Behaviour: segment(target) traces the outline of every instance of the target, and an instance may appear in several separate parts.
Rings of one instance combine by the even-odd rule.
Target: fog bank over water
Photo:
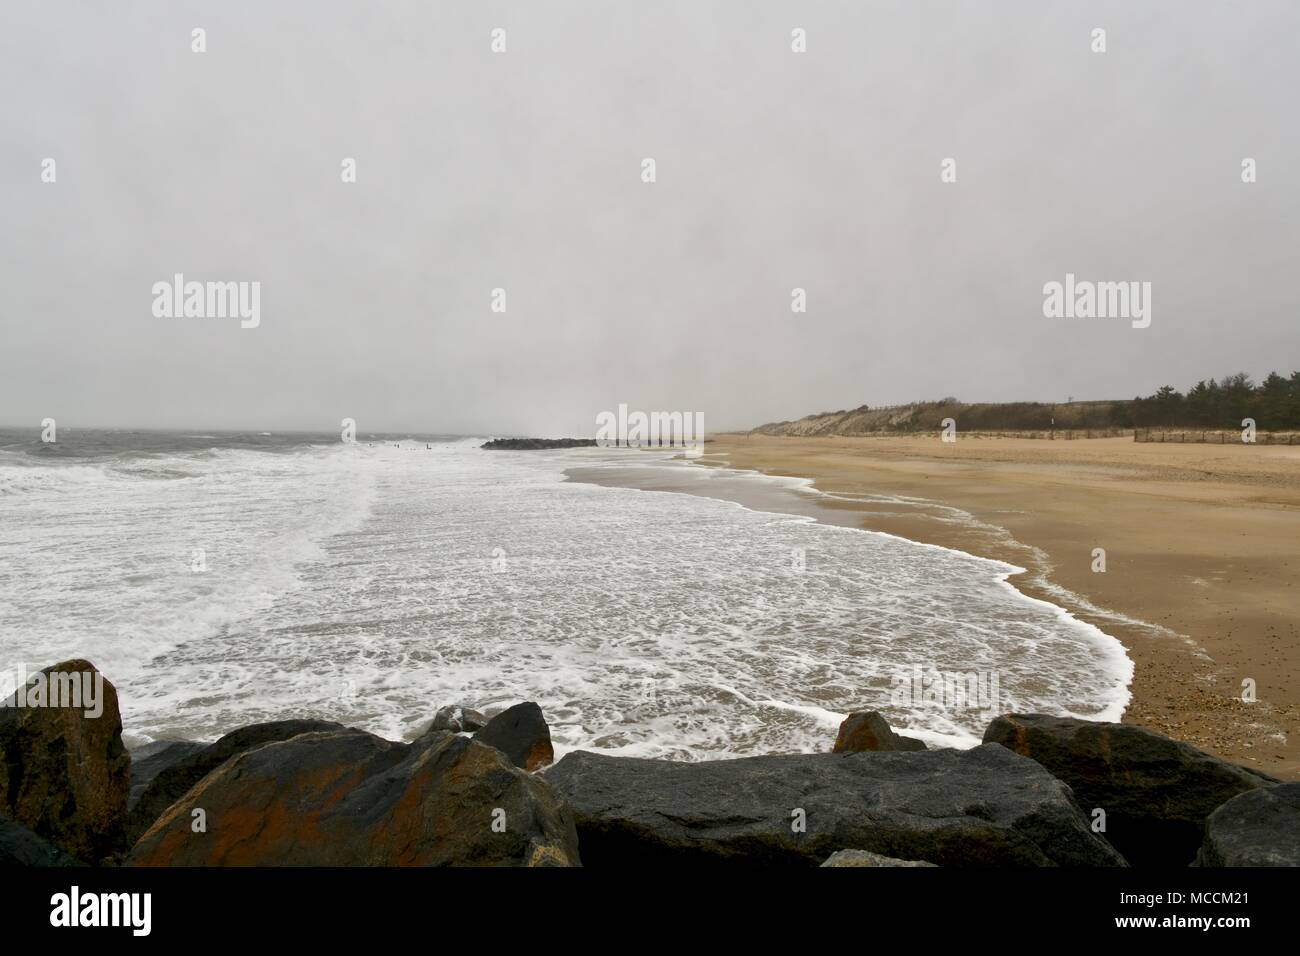
[[[332,430],[347,416],[367,430],[591,435],[597,413],[618,407],[702,412],[711,431],[839,408],[953,396],[969,401],[1124,398],[1243,369],[1258,377],[1295,354],[1298,128],[1287,120],[1300,78],[1297,5],[1126,4],[958,3],[660,3],[644,6],[573,2],[442,5],[390,1],[353,5],[8,2],[0,42],[0,209],[0,425],[205,427]],[[1042,287],[1071,274],[1088,281],[1151,283],[1149,328],[1121,319],[1045,319]],[[260,319],[157,317],[151,287],[178,274],[197,281],[260,282]],[[1258,182],[1242,183],[1242,159],[1256,160]],[[790,311],[794,288],[806,290],[807,312]],[[1092,53],[1094,27],[1106,29],[1106,53]],[[191,52],[193,29],[206,30],[206,53]],[[955,159],[956,182],[941,182],[943,159]],[[806,30],[807,52],[791,51],[794,29]],[[491,311],[493,289],[506,290],[506,311]],[[506,52],[491,52],[495,28],[505,29]],[[642,182],[643,159],[655,159],[655,182]],[[42,182],[44,159],[55,160],[56,180]],[[356,182],[343,182],[344,160],[355,160]]]

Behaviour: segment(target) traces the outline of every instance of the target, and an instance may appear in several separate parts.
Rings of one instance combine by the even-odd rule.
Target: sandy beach
[[[1300,707],[1300,490],[1300,447],[1135,443],[1127,438],[1062,441],[968,437],[946,444],[934,437],[792,438],[737,434],[711,440],[704,463],[813,480],[816,489],[847,499],[821,498],[817,507],[839,511],[856,525],[1006,561],[1027,569],[1011,579],[1023,592],[1059,604],[1121,640],[1135,663],[1133,698],[1124,719],[1289,780],[1300,776],[1300,760],[1291,742]],[[1243,702],[1243,680],[1254,680],[1257,702]],[[1105,548],[1106,571],[1093,571],[1095,548]],[[864,495],[918,499],[907,501],[853,500]]]

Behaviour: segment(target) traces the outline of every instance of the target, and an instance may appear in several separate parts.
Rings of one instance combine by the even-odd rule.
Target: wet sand
[[[1300,757],[1291,742],[1300,706],[1300,446],[1142,444],[1125,438],[1066,441],[967,437],[950,444],[931,437],[791,438],[739,434],[710,439],[702,464],[812,480],[818,495],[764,482],[678,480],[666,469],[580,469],[570,474],[579,480],[712,495],[762,510],[812,515],[820,520],[880,531],[1008,562],[1027,570],[1010,578],[1025,594],[1055,602],[1122,641],[1135,663],[1133,698],[1124,719],[1289,780],[1300,777]],[[1256,703],[1242,701],[1243,680],[1256,684]],[[1095,548],[1105,549],[1106,572],[1093,571]]]

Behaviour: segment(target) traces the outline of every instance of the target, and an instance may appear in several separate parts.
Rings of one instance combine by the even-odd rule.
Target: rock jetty
[[[993,720],[980,747],[932,750],[893,731],[879,712],[848,714],[832,751],[694,762],[645,759],[574,750],[557,762],[544,712],[534,701],[482,713],[460,703],[443,707],[420,737],[404,744],[325,720],[290,720],[248,725],[211,742],[163,741],[129,752],[123,744],[116,689],[88,661],[72,659],[43,670],[0,708],[0,866],[572,866],[945,867],[1300,866],[1300,787],[1227,762],[1139,727],[1033,714],[1007,714]],[[91,706],[49,692],[102,684]]]

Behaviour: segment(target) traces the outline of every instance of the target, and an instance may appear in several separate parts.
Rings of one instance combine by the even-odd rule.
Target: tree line
[[[1219,429],[1240,429],[1242,419],[1253,418],[1260,430],[1270,431],[1300,429],[1300,372],[1292,372],[1289,378],[1272,371],[1260,384],[1255,384],[1245,372],[1237,372],[1218,381],[1211,379],[1198,382],[1183,393],[1169,385],[1162,386],[1152,395],[1135,399],[1116,409],[1129,412],[1131,419],[1123,425],[1135,427],[1197,427]]]
[[[780,422],[759,426],[755,431],[777,435],[855,435],[930,432],[940,429],[945,419],[952,418],[962,431],[1074,431],[1143,428],[1237,430],[1244,418],[1252,418],[1260,431],[1300,431],[1300,372],[1292,372],[1289,378],[1273,371],[1258,385],[1244,371],[1218,379],[1199,381],[1184,393],[1167,384],[1150,396],[1108,401],[965,403],[954,397],[902,405],[872,407],[867,405],[809,416],[794,422]]]

